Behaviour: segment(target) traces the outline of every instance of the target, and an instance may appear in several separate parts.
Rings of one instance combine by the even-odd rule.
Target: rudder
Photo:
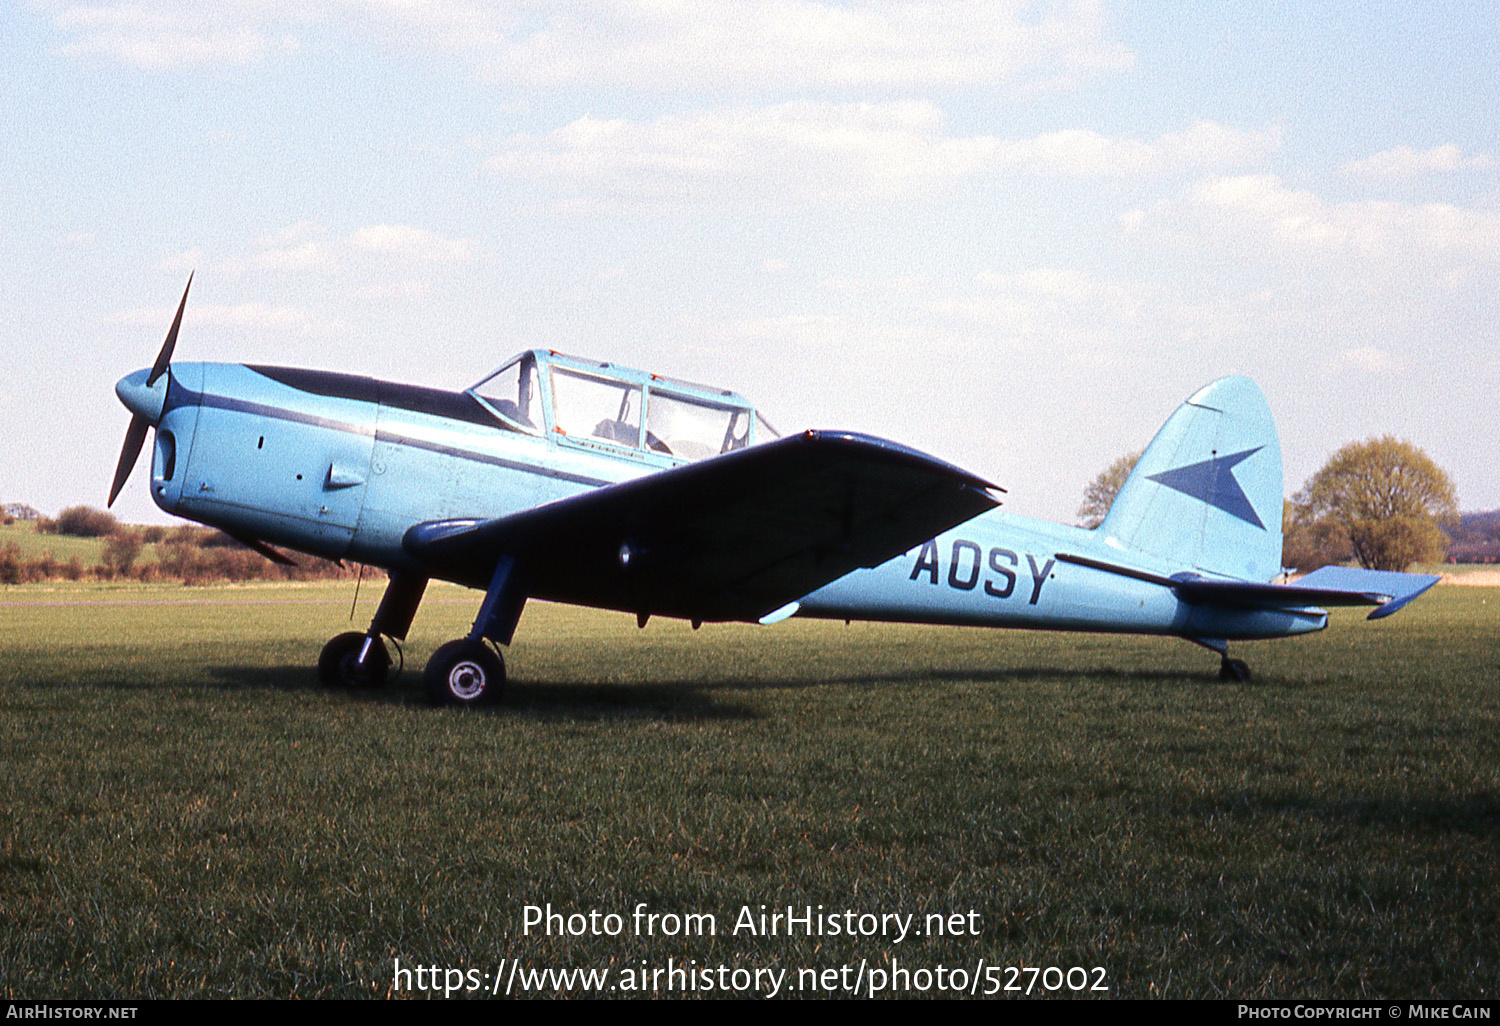
[[[1248,377],[1224,377],[1199,390],[1173,413],[1144,452],[1097,530],[1107,545],[1132,549],[1207,573],[1260,582],[1268,581],[1280,571],[1282,550],[1282,463],[1274,420],[1262,392]]]

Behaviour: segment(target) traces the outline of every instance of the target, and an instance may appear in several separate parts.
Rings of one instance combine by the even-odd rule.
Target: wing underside
[[[996,487],[968,472],[894,443],[860,434],[809,432],[601,489],[498,519],[433,521],[408,530],[404,546],[436,576],[484,588],[502,555],[517,559],[527,595],[538,598],[696,620],[755,620],[856,569],[875,566],[997,505]]]

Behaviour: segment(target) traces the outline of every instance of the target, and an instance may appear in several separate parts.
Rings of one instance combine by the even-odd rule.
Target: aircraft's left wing
[[[856,569],[875,566],[995,506],[994,485],[968,472],[896,443],[855,433],[808,432],[597,490],[498,519],[435,521],[414,526],[405,536],[404,547],[436,576],[484,588],[501,556],[516,558],[528,596],[635,612],[705,620],[756,620]]]

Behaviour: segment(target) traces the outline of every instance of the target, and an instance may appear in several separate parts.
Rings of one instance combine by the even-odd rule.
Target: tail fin
[[[1219,379],[1195,393],[1166,421],[1133,470],[1097,531],[1108,545],[1137,550],[1199,571],[1253,581],[1268,581],[1280,571],[1282,550],[1282,466],[1278,437],[1268,405],[1258,387],[1249,378],[1234,376]]]

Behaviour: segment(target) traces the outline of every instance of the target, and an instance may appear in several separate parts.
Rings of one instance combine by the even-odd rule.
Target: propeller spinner
[[[150,370],[137,371],[121,379],[116,386],[117,395],[133,415],[129,424],[114,477],[107,505],[111,506],[124,486],[140,454],[148,429],[158,424],[164,409],[171,357],[176,344],[187,296],[193,277],[191,272],[168,335]]]

